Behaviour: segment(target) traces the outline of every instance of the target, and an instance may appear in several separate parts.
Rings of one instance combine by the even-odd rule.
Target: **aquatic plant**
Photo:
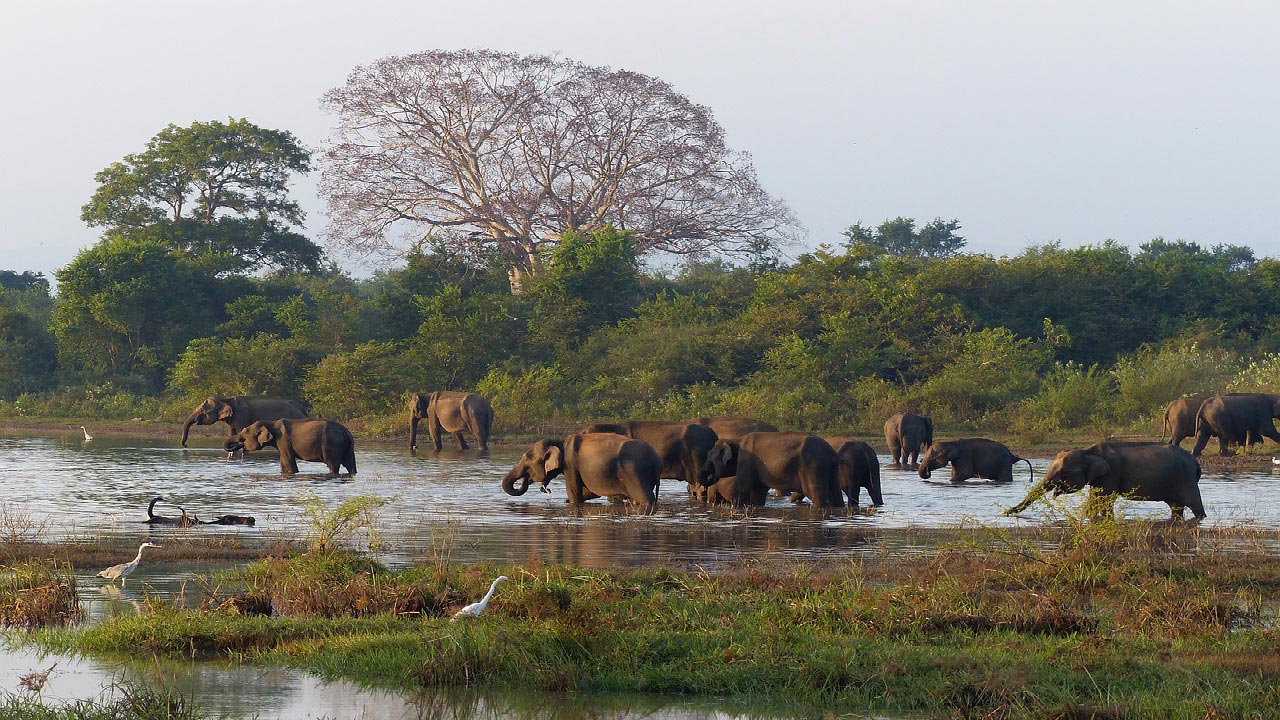
[[[27,559],[4,567],[0,572],[0,624],[21,627],[37,627],[68,622],[79,618],[81,614],[74,577],[70,566],[47,559]]]

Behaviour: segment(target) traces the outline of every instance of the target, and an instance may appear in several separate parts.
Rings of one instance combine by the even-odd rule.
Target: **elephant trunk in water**
[[[502,482],[502,487],[507,494],[515,496],[519,496],[526,493],[530,484],[530,476],[526,473],[517,473],[513,471],[505,476]],[[521,480],[522,484],[517,488],[515,484],[517,480]]]
[[[199,413],[197,412],[191,415],[184,423],[180,445],[182,447],[186,447],[190,428],[193,424],[197,424],[199,417]]]

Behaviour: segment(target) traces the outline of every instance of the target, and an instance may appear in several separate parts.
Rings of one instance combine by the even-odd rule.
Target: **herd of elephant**
[[[691,495],[709,504],[763,505],[770,490],[799,504],[806,499],[817,509],[859,505],[864,488],[872,505],[882,506],[880,462],[868,443],[844,437],[823,438],[804,432],[781,431],[768,423],[741,417],[701,417],[684,422],[636,421],[591,424],[563,438],[533,442],[501,483],[505,493],[519,496],[536,484],[546,493],[553,478],[563,476],[569,501],[576,504],[595,498],[628,501],[653,509],[661,479],[684,481]],[[1198,486],[1201,470],[1197,458],[1211,437],[1218,437],[1222,455],[1230,455],[1229,445],[1280,439],[1272,420],[1280,416],[1280,395],[1240,393],[1182,398],[1168,405],[1164,429],[1171,442],[1104,442],[1058,454],[1023,500],[1004,514],[1017,514],[1046,493],[1057,495],[1091,488],[1093,513],[1108,514],[1116,496],[1163,502],[1179,520],[1189,508],[1197,521],[1206,517]],[[295,401],[261,396],[208,397],[185,422],[181,441],[185,448],[190,426],[226,422],[231,432],[223,447],[229,452],[276,447],[283,474],[297,473],[297,460],[325,463],[331,473],[356,472],[352,434],[336,421],[309,418],[304,407]],[[900,412],[885,422],[884,431],[893,467],[914,469],[927,480],[933,472],[950,464],[952,483],[980,477],[999,483],[1012,482],[1014,464],[1024,461],[1001,443],[979,437],[935,442],[931,418]],[[486,451],[494,416],[490,403],[479,394],[454,390],[410,395],[410,448],[416,447],[419,420],[427,419],[431,444],[440,451],[444,433],[450,433],[465,451],[467,433]],[[1179,443],[1194,434],[1198,441],[1190,454]]]

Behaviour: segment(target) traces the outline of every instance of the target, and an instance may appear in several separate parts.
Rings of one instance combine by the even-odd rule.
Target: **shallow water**
[[[712,570],[774,559],[843,560],[878,553],[930,552],[937,540],[926,533],[880,532],[891,529],[953,528],[964,524],[1006,527],[1056,521],[1053,515],[1033,509],[1017,519],[999,513],[1022,498],[1027,488],[1025,464],[1016,467],[1014,484],[998,485],[983,481],[952,485],[945,469],[928,482],[905,470],[883,470],[884,507],[874,512],[819,512],[776,499],[750,513],[703,506],[689,498],[681,483],[665,482],[657,512],[649,516],[597,499],[578,509],[566,505],[563,484],[553,480],[551,494],[505,495],[499,482],[524,448],[410,453],[403,447],[357,444],[358,475],[328,479],[319,464],[302,464],[314,473],[282,478],[274,452],[261,452],[231,461],[211,440],[196,440],[188,451],[177,448],[173,441],[99,436],[87,444],[77,435],[0,437],[0,460],[9,471],[0,476],[0,536],[36,532],[41,539],[98,539],[126,547],[149,539],[161,545],[176,538],[263,544],[305,536],[309,527],[299,500],[313,494],[331,508],[347,498],[367,494],[390,501],[375,521],[380,559],[396,566],[426,555],[464,562],[539,560],[602,568],[657,564]],[[201,663],[112,663],[95,659],[42,657],[27,649],[0,649],[0,692],[17,692],[18,676],[58,663],[44,694],[47,699],[95,697],[116,678],[131,677],[181,690],[210,713],[269,718],[644,718],[665,719],[809,717],[814,713],[788,708],[771,709],[729,701],[633,696],[573,696],[448,690],[409,697],[318,680],[302,673]],[[112,614],[142,612],[146,599],[196,598],[216,565],[145,562],[118,588],[86,571],[76,577],[90,621]],[[1206,473],[1200,485],[1209,514],[1205,525],[1280,528],[1280,481],[1268,473]],[[157,507],[158,514],[179,515],[174,503],[203,519],[225,514],[254,515],[257,527],[201,526],[183,529],[146,526],[146,504],[157,494],[168,499]],[[1164,504],[1120,502],[1125,517],[1168,517]],[[367,547],[371,536],[363,530],[346,539],[355,547]],[[1049,460],[1032,460],[1038,478]],[[122,550],[120,562],[130,560],[133,552]]]
[[[347,498],[367,494],[388,500],[374,524],[381,560],[400,565],[427,554],[467,562],[485,560],[520,562],[533,558],[588,567],[619,567],[654,564],[713,569],[761,559],[796,558],[812,560],[854,558],[867,553],[928,551],[929,537],[877,531],[896,528],[952,528],[966,523],[1005,527],[1055,521],[1037,505],[1018,518],[1004,518],[1000,512],[1022,498],[1028,486],[1025,464],[1016,466],[1014,483],[1001,485],[983,481],[951,484],[946,468],[926,482],[909,470],[883,470],[884,507],[872,512],[820,512],[776,498],[751,513],[704,506],[690,498],[681,483],[665,481],[658,510],[650,517],[600,499],[577,508],[567,505],[562,482],[552,481],[550,495],[533,490],[521,497],[506,496],[499,484],[523,448],[409,453],[405,448],[371,444],[357,447],[358,475],[332,479],[316,472],[283,478],[274,451],[258,452],[231,461],[211,442],[182,451],[175,441],[97,436],[91,443],[69,435],[0,438],[0,461],[9,471],[0,476],[0,534],[20,521],[44,523],[43,537],[104,539],[125,545],[150,540],[161,544],[173,537],[234,540],[249,545],[305,536],[310,525],[299,507],[301,499],[313,494],[331,508]],[[1280,484],[1272,473],[1206,473],[1200,485],[1209,516],[1204,525],[1280,528]],[[147,501],[160,494],[170,502],[157,505],[157,514],[179,515],[174,503],[205,520],[221,514],[253,515],[257,526],[150,527],[144,523]],[[1168,517],[1164,503],[1120,501],[1120,512],[1127,517]],[[371,534],[362,528],[347,539],[355,547],[367,547]],[[154,582],[145,560],[133,578]],[[1049,459],[1032,459],[1037,478],[1043,474]],[[1064,499],[1067,506],[1078,504],[1082,493]],[[303,463],[303,470],[323,470],[320,464]]]

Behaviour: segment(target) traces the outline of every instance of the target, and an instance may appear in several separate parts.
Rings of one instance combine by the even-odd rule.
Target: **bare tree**
[[[321,102],[339,116],[336,135],[325,154],[321,192],[327,199],[332,243],[364,253],[399,253],[433,235],[495,247],[511,264],[512,289],[518,293],[524,276],[537,270],[541,253],[564,231],[589,232],[606,224],[631,231],[638,252],[702,253],[713,249],[728,252],[775,247],[802,232],[788,206],[760,188],[749,155],[730,150],[709,109],[690,101],[663,81],[637,73],[590,66],[566,59],[478,50],[434,51],[385,59],[355,69],[343,86],[327,92]]]

